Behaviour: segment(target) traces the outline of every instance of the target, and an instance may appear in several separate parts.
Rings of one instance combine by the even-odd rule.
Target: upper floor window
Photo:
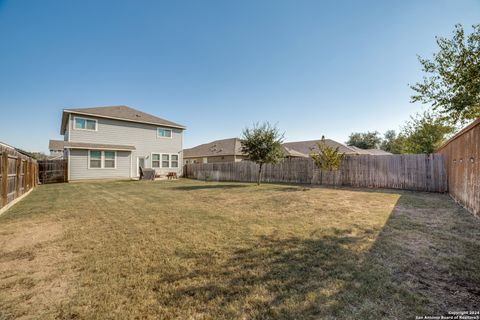
[[[171,129],[161,128],[157,128],[157,135],[158,137],[167,138],[171,138],[172,136],[172,131]]]
[[[79,130],[85,130],[96,131],[97,129],[97,120],[75,117],[74,120],[74,129]]]

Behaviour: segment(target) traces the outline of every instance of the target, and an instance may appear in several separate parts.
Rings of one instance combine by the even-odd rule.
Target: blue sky
[[[429,56],[436,51],[435,35],[450,36],[455,23],[462,23],[469,31],[471,25],[480,22],[480,1],[289,1],[276,0],[206,1],[98,1],[0,0],[0,140],[31,151],[47,151],[49,138],[59,138],[61,110],[65,108],[117,105],[128,105],[187,126],[184,146],[188,147],[216,139],[240,136],[242,129],[257,121],[269,121],[278,125],[288,141],[314,139],[324,136],[344,142],[352,131],[396,129],[415,112],[423,110],[422,106],[409,103],[410,90],[408,84],[421,79],[422,73],[415,54]]]

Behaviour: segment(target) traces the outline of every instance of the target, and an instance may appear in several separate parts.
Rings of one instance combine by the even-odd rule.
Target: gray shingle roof
[[[347,146],[357,152],[359,154],[378,155],[392,155],[392,153],[379,149],[365,149],[359,148],[355,146]]]
[[[61,140],[50,140],[49,143],[49,150],[63,150],[65,145],[65,141]]]
[[[75,142],[71,142],[56,140],[50,140],[49,145],[49,150],[63,150],[64,148],[69,149],[90,149],[113,150],[135,150],[135,146],[123,145],[103,144],[89,143]]]
[[[189,149],[185,149],[184,152],[183,157],[186,158],[207,157],[212,156],[241,155],[246,156],[242,151],[241,139],[235,138],[228,139],[218,140],[212,142],[200,145]],[[308,154],[305,154],[284,146],[284,152],[285,156],[296,157],[308,157]]]
[[[184,158],[191,158],[215,156],[236,155],[244,155],[241,150],[241,140],[237,138],[232,138],[228,139],[218,140],[188,149],[184,149]],[[308,141],[288,142],[283,144],[285,156],[296,157],[309,157],[313,150],[318,151],[317,143],[319,143],[323,140],[310,140]],[[325,139],[325,144],[334,148],[339,148],[339,152],[347,154],[359,154],[382,155],[386,155],[390,153],[377,149],[369,149],[367,150],[345,145],[330,139]]]
[[[157,125],[185,129],[185,126],[178,124],[174,122],[151,115],[127,106],[109,106],[105,107],[83,108],[65,109],[63,113],[61,130],[61,134],[65,133],[68,116],[71,113],[75,114],[88,115],[106,118],[123,120],[132,122],[152,124]]]
[[[307,141],[289,142],[282,144],[286,147],[307,155],[312,154],[312,148],[318,152],[317,144],[323,140],[309,140]],[[358,152],[354,150],[350,147],[330,139],[325,139],[325,144],[334,148],[339,148],[339,153],[352,154],[357,154]]]
[[[243,155],[241,148],[241,140],[237,138],[230,138],[228,139],[218,140],[208,143],[199,145],[195,147],[183,150],[183,157],[186,158],[204,157],[215,156],[238,155]]]

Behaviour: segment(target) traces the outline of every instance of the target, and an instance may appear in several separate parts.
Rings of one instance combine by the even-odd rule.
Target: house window
[[[116,152],[114,151],[106,151],[90,150],[89,153],[89,168],[92,169],[115,169],[116,167]]]
[[[152,154],[152,168],[160,168],[160,154]]]
[[[171,167],[174,168],[178,168],[178,155],[171,155]]]
[[[74,128],[77,130],[83,130],[96,131],[97,129],[97,120],[83,118],[75,117],[74,120]]]
[[[101,168],[101,151],[90,151],[90,168]]]
[[[115,152],[113,151],[104,151],[104,168],[115,168]]]
[[[168,168],[169,166],[169,158],[170,158],[169,154],[162,154],[162,168]]]
[[[157,135],[158,137],[167,138],[171,138],[172,136],[172,130],[170,129],[162,128],[158,128],[157,131]]]

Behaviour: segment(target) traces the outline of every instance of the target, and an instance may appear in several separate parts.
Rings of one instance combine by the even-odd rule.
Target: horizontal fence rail
[[[59,183],[68,181],[68,161],[63,159],[57,160],[42,160],[38,161],[39,167],[39,175],[40,183],[44,184],[53,183]]]
[[[0,209],[6,206],[26,193],[38,184],[38,165],[36,160],[18,152],[15,149],[6,147],[0,146]]]
[[[333,171],[318,170],[311,159],[286,159],[276,164],[266,164],[262,170],[262,182],[277,182],[326,185],[359,187],[376,188],[386,188],[435,192],[446,192],[448,188],[443,156],[439,154],[419,155],[348,155],[344,159],[339,170]],[[258,165],[249,161],[233,162],[198,164],[186,164],[184,172],[185,177],[203,180],[223,181],[256,182],[258,175]]]

